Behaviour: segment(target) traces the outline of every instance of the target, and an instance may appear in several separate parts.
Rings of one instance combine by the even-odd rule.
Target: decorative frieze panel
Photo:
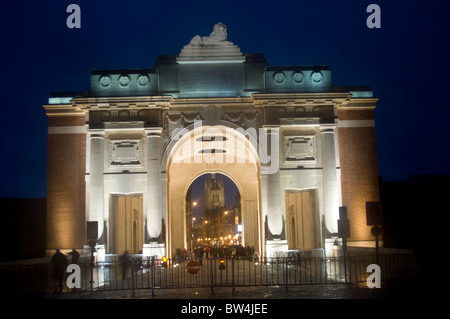
[[[126,140],[109,140],[108,148],[108,168],[116,168],[128,166],[137,167],[143,167],[143,161],[144,157],[143,148],[143,144],[141,139],[128,139]]]
[[[168,141],[171,133],[174,129],[179,128],[183,128],[195,123],[193,121],[203,121],[204,119],[199,112],[165,112],[163,116],[163,132],[164,142]]]
[[[161,111],[159,109],[121,108],[115,109],[93,110],[89,111],[89,128],[103,128],[105,122],[134,122],[138,121],[143,122],[146,127],[160,126],[160,115]]]
[[[285,162],[315,162],[317,158],[316,139],[314,135],[304,135],[300,136],[284,136],[284,149],[283,158]]]
[[[224,112],[221,118],[221,120],[227,121],[232,123],[244,129],[246,129],[250,127],[257,128],[261,126],[260,114],[259,110],[252,112],[234,111]]]
[[[271,125],[282,124],[282,120],[289,119],[317,119],[319,123],[334,123],[335,118],[334,109],[334,105],[295,105],[293,102],[291,106],[289,102],[285,102],[285,105],[269,106],[264,107],[264,125]]]

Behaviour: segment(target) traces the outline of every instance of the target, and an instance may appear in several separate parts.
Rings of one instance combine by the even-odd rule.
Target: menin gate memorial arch
[[[222,173],[231,178],[240,190],[244,245],[253,246],[261,254],[272,257],[279,250],[325,248],[328,254],[332,253],[333,245],[339,242],[337,227],[340,206],[346,206],[351,224],[349,245],[371,246],[374,240],[366,223],[365,202],[379,200],[374,113],[377,100],[368,87],[340,87],[333,85],[328,66],[270,66],[262,54],[243,54],[238,46],[227,40],[226,27],[219,22],[209,36],[196,36],[175,56],[159,56],[152,69],[97,70],[91,74],[90,89],[86,92],[52,94],[48,104],[44,106],[48,121],[47,251],[86,247],[86,221],[98,221],[98,250],[106,253],[141,252],[145,255],[172,255],[177,248],[187,248],[186,223],[186,192],[194,179],[205,173]]]

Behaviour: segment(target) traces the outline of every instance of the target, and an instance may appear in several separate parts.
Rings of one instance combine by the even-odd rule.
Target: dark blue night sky
[[[142,0],[120,1],[1,1],[0,6],[1,75],[0,80],[1,99],[0,164],[1,169],[0,197],[46,197],[46,159],[47,121],[42,105],[46,103],[51,91],[88,91],[91,71],[97,69],[134,68],[152,68],[158,55],[177,55],[195,34],[209,35],[215,23],[222,22],[228,26],[228,39],[238,45],[243,53],[264,53],[270,65],[329,65],[335,85],[370,85],[376,97],[380,98],[376,112],[377,144],[379,164],[379,173],[383,180],[403,180],[417,174],[450,174],[450,168],[450,92],[449,88],[450,60],[450,36],[449,1],[384,1],[379,0],[363,1],[284,1],[146,1]],[[381,29],[369,29],[366,25],[366,8],[372,2],[381,7]],[[71,2],[81,6],[81,29],[68,29],[66,8]]]

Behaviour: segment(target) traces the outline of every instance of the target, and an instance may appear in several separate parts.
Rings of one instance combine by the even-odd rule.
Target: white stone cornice
[[[169,106],[173,100],[173,96],[129,96],[125,97],[91,97],[75,98],[71,101],[73,105],[77,105],[81,109],[90,109],[113,108],[149,108],[158,109]]]
[[[371,119],[368,119],[364,120],[338,120],[338,127],[345,128],[365,127],[375,127],[375,120]]]
[[[82,134],[86,133],[86,127],[84,126],[51,126],[49,127],[48,128],[48,134]]]
[[[372,110],[376,108],[376,104],[379,99],[377,98],[352,98],[347,104],[343,105],[338,105],[339,109],[344,109],[342,110],[349,109],[356,109],[360,110],[364,109],[368,109]]]
[[[258,93],[251,96],[253,102],[255,106],[278,105],[289,105],[293,106],[300,105],[324,104],[335,105],[340,106],[345,105],[349,102],[351,98],[351,94],[347,92],[342,93],[332,92],[326,92],[324,93]]]
[[[235,105],[240,106],[253,106],[253,102],[251,97],[222,97],[224,98],[216,97],[210,98],[179,98],[171,100],[171,107],[190,106],[206,106],[204,105],[213,106]]]
[[[62,104],[53,104],[51,105],[43,105],[44,108],[47,116],[56,117],[65,116],[83,116],[85,115],[85,111],[78,107],[72,106],[74,105]]]

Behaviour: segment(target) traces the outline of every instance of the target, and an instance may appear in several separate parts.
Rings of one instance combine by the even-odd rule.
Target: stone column
[[[335,136],[335,127],[325,127],[321,129],[322,139],[322,156],[323,178],[323,188],[324,208],[325,224],[328,231],[333,236],[337,236],[337,221],[339,218],[339,194],[337,177],[336,166]]]
[[[281,210],[280,177],[279,171],[273,174],[267,175],[267,193],[268,225],[269,230],[272,235],[280,235],[283,229],[282,218],[283,215]]]
[[[160,177],[161,177],[160,181],[161,197],[161,218],[163,223],[162,226],[162,230],[161,228],[163,235],[162,240],[167,243],[167,214],[166,216],[167,208],[167,201],[166,203],[167,197],[167,193],[166,195],[167,187],[167,175],[165,171],[164,173],[160,173]]]
[[[267,236],[266,231],[266,221],[268,217],[268,196],[267,175],[265,175],[261,174],[260,183],[261,181],[261,193],[262,217],[262,221],[261,221],[263,226],[262,229],[263,237],[263,241]]]
[[[273,257],[277,251],[287,251],[287,242],[285,236],[285,214],[283,202],[284,200],[281,187],[279,166],[279,143],[273,143],[273,139],[279,139],[279,129],[266,129],[267,143],[268,155],[273,158],[276,157],[277,159],[276,167],[266,170],[265,178],[262,178],[262,182],[263,192],[266,194],[267,198],[265,205],[268,211],[264,214],[267,220],[266,239],[266,256]],[[276,149],[272,147],[278,146]]]
[[[160,152],[160,130],[147,132],[147,207],[146,215],[147,223],[147,232],[151,242],[157,242],[161,235],[162,225],[161,199]]]
[[[88,196],[89,200],[89,209],[87,221],[98,221],[98,235],[100,239],[103,235],[104,225],[104,137],[102,133],[90,133],[90,155],[89,162],[90,164]]]

